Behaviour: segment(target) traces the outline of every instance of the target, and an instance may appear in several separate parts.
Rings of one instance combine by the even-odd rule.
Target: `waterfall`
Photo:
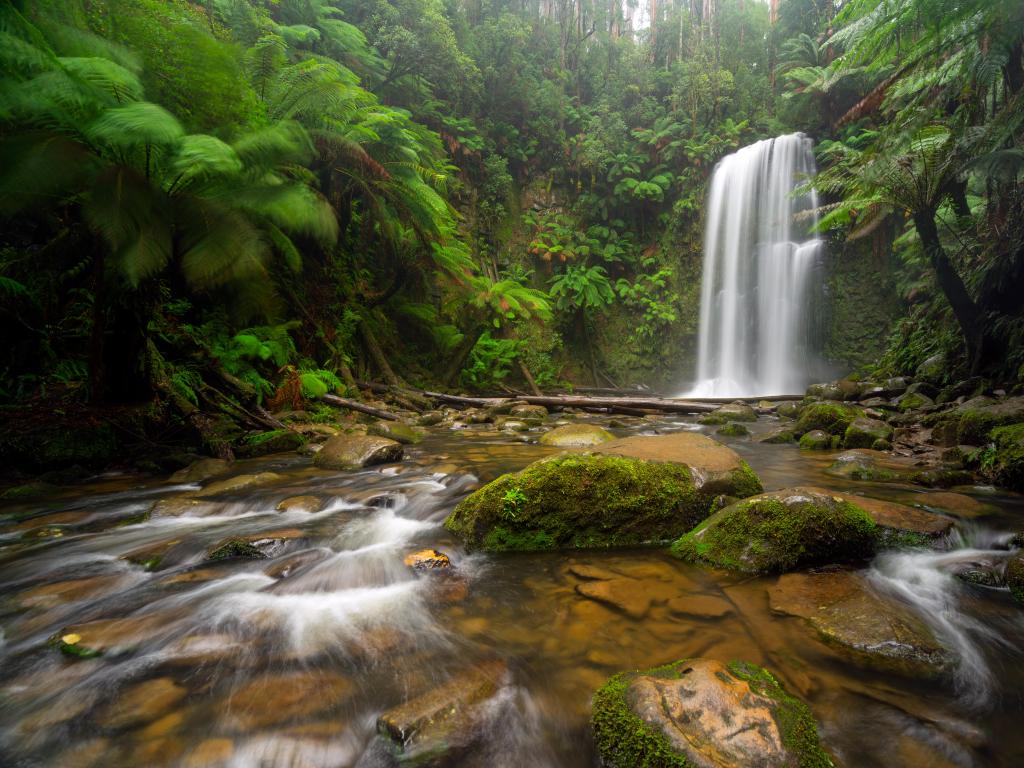
[[[687,397],[730,397],[800,393],[812,379],[809,370],[814,364],[810,307],[822,286],[814,273],[820,261],[824,243],[808,234],[816,218],[817,200],[814,192],[794,196],[794,188],[815,171],[811,140],[800,133],[754,143],[721,160],[713,173],[708,199],[700,318],[697,381]]]

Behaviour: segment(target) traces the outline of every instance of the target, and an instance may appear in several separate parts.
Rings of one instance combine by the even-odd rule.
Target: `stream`
[[[964,583],[952,574],[958,564],[1003,560],[1010,533],[1023,528],[1024,499],[978,486],[938,492],[904,484],[857,482],[824,473],[836,454],[800,452],[795,446],[761,444],[746,438],[725,441],[752,465],[767,490],[807,484],[919,506],[957,519],[944,549],[883,552],[861,569],[869,588],[910,608],[953,654],[951,671],[932,680],[864,666],[825,642],[801,619],[772,612],[766,591],[777,578],[752,578],[683,564],[659,549],[560,552],[498,556],[466,553],[441,526],[457,501],[481,484],[556,451],[526,441],[537,435],[504,434],[479,425],[462,430],[434,430],[399,463],[350,472],[317,471],[303,456],[283,455],[237,462],[230,473],[278,473],[268,484],[206,498],[198,485],[108,475],[42,500],[7,506],[0,521],[0,766],[265,766],[386,768],[396,762],[375,731],[381,713],[482,665],[492,670],[497,687],[486,703],[480,738],[443,764],[469,767],[598,765],[588,723],[591,694],[612,674],[696,656],[745,660],[767,667],[811,707],[821,726],[823,744],[844,766],[1018,766],[1023,764],[1024,614],[1005,589]],[[569,568],[585,565],[614,572],[651,599],[644,615],[630,615],[577,593],[580,580]],[[620,436],[701,428],[691,418],[621,419]],[[251,537],[269,557],[207,561],[207,551],[232,536]],[[416,572],[402,563],[406,554],[433,547],[449,555],[454,568],[442,574]],[[103,654],[81,659],[61,652],[53,639],[72,633]],[[713,609],[688,614],[673,608],[672,598],[696,595],[712,598]],[[277,511],[279,501],[311,495],[322,503],[320,511]],[[166,516],[144,515],[160,499],[186,500]],[[773,417],[760,418],[755,434],[777,425]]]

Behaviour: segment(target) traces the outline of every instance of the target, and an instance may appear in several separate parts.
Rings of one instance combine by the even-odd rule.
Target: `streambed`
[[[691,566],[653,549],[495,556],[465,553],[440,525],[455,504],[479,484],[555,451],[524,441],[536,437],[493,432],[484,426],[433,432],[399,463],[349,473],[314,470],[308,459],[285,454],[236,464],[231,474],[275,472],[264,485],[204,498],[200,485],[111,477],[4,510],[0,542],[0,763],[21,766],[390,766],[396,762],[375,728],[381,713],[485,669],[491,683],[479,737],[443,764],[466,766],[597,766],[588,724],[590,696],[612,673],[698,656],[747,660],[768,668],[809,705],[821,724],[823,743],[846,766],[1014,766],[1024,763],[1022,634],[1024,614],[1005,590],[966,584],[952,577],[951,566],[963,561],[999,561],[1024,509],[1021,498],[975,487],[935,492],[896,482],[866,483],[825,474],[835,455],[740,439],[727,441],[758,472],[766,489],[811,485],[921,506],[957,520],[944,551],[914,550],[881,555],[858,571],[868,590],[903,604],[934,631],[953,659],[948,671],[933,677],[879,669],[820,639],[804,620],[773,611],[768,598],[778,578],[752,578]],[[208,561],[205,556],[226,538],[242,536],[257,542],[268,558]],[[435,547],[452,557],[451,574],[417,573],[402,563],[406,554]],[[625,420],[617,435],[700,429],[691,419]],[[53,639],[71,634],[102,654],[84,659],[61,651]],[[322,509],[277,511],[282,499],[315,496]],[[595,599],[593,583],[614,581],[616,599]],[[174,515],[144,517],[161,498]],[[755,434],[775,425],[762,416]]]

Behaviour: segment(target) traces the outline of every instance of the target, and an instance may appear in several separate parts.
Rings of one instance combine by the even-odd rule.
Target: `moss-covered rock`
[[[704,414],[698,418],[698,423],[705,426],[718,426],[726,424],[728,420],[726,416],[715,412]]]
[[[794,431],[791,427],[779,427],[770,431],[755,438],[756,442],[771,444],[786,444],[794,442],[796,439]]]
[[[876,441],[891,441],[893,434],[893,428],[881,420],[865,417],[857,417],[847,428],[844,435],[844,447],[849,448],[872,448]]]
[[[738,422],[753,422],[757,420],[757,413],[752,407],[738,400],[737,402],[726,404],[715,410],[711,415],[722,417],[725,421]]]
[[[974,482],[974,473],[961,468],[945,466],[947,467],[935,467],[913,473],[910,477],[911,482],[923,486],[937,488],[948,488],[960,485],[967,485]]]
[[[216,545],[207,552],[206,559],[213,561],[232,559],[262,559],[267,556],[252,543],[241,538],[231,538]]]
[[[385,437],[366,435],[340,435],[328,440],[314,457],[313,464],[319,468],[343,470],[402,460],[404,450],[400,442]]]
[[[798,766],[802,768],[829,768],[834,764],[819,743],[815,721],[807,706],[786,692],[770,672],[746,662],[723,663],[708,659],[684,660],[641,672],[622,673],[611,678],[593,697],[592,725],[602,765],[612,768],[690,768],[713,765],[717,768],[743,768],[749,766]]]
[[[295,431],[288,429],[279,429],[270,431],[251,434],[244,437],[236,447],[237,456],[250,458],[268,455],[275,453],[290,452],[299,449],[306,442],[302,435]]]
[[[416,444],[424,438],[424,432],[400,421],[380,420],[368,426],[367,434],[375,436],[388,438],[404,445]]]
[[[900,475],[895,469],[889,467],[882,463],[883,455],[876,451],[863,449],[856,449],[841,453],[825,471],[829,474],[854,480],[883,482],[898,479]]]
[[[794,428],[795,432],[801,435],[812,430],[818,429],[834,435],[843,435],[854,419],[861,415],[860,409],[852,405],[836,402],[818,402],[808,404],[802,410]]]
[[[993,444],[992,452],[988,460],[987,472],[996,484],[1018,491],[1024,491],[1024,422],[993,429],[991,433]]]
[[[512,407],[509,412],[511,416],[516,418],[542,421],[548,416],[548,412],[545,406],[541,405],[521,404]]]
[[[703,518],[711,502],[697,488],[690,467],[614,456],[584,454],[560,456],[536,462],[519,473],[502,476],[464,499],[445,521],[445,528],[461,537],[468,546],[495,551],[622,546],[665,542],[674,538]]]
[[[741,423],[735,422],[731,422],[717,429],[716,434],[728,437],[738,437],[749,436],[751,433],[748,427]]]
[[[775,412],[779,417],[790,419],[796,419],[799,415],[802,406],[800,402],[796,401],[780,401],[775,406]]]
[[[809,385],[805,393],[805,397],[829,401],[843,401],[845,397],[844,393],[836,381]]]
[[[801,436],[799,442],[799,447],[803,450],[829,450],[834,447],[833,442],[837,438],[824,431],[819,429],[815,429],[808,432]]]
[[[1024,553],[1017,551],[1010,559],[1007,564],[1005,574],[1007,584],[1014,598],[1020,603],[1024,603]]]
[[[995,428],[1024,422],[1024,397],[1010,397],[996,402],[990,398],[980,397],[965,402],[954,411],[957,422],[957,444],[972,445],[985,445],[988,441],[989,433]]]
[[[855,560],[868,556],[873,552],[877,531],[876,524],[867,512],[844,498],[825,494],[816,489],[794,488],[764,494],[740,501],[714,514],[672,545],[672,552],[682,559],[750,573],[779,573],[808,565]]]
[[[908,391],[897,400],[897,406],[901,412],[916,411],[926,407],[934,405],[934,400],[930,397],[920,392],[910,392]]]
[[[556,428],[542,435],[539,440],[540,444],[553,447],[566,448],[590,448],[616,439],[614,435],[601,427],[589,424],[567,424]]]

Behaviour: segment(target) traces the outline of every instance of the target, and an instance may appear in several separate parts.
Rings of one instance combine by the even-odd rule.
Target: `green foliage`
[[[470,354],[469,364],[463,369],[460,379],[463,385],[478,390],[486,390],[494,388],[507,377],[519,352],[520,342],[514,339],[494,339],[486,331],[477,341]]]
[[[503,504],[502,509],[502,517],[507,520],[514,520],[517,516],[520,506],[529,500],[520,488],[509,488],[505,493],[502,499]]]
[[[550,292],[555,301],[556,308],[563,311],[581,311],[598,310],[614,301],[615,293],[603,267],[597,266],[587,267],[572,265],[552,279]]]

